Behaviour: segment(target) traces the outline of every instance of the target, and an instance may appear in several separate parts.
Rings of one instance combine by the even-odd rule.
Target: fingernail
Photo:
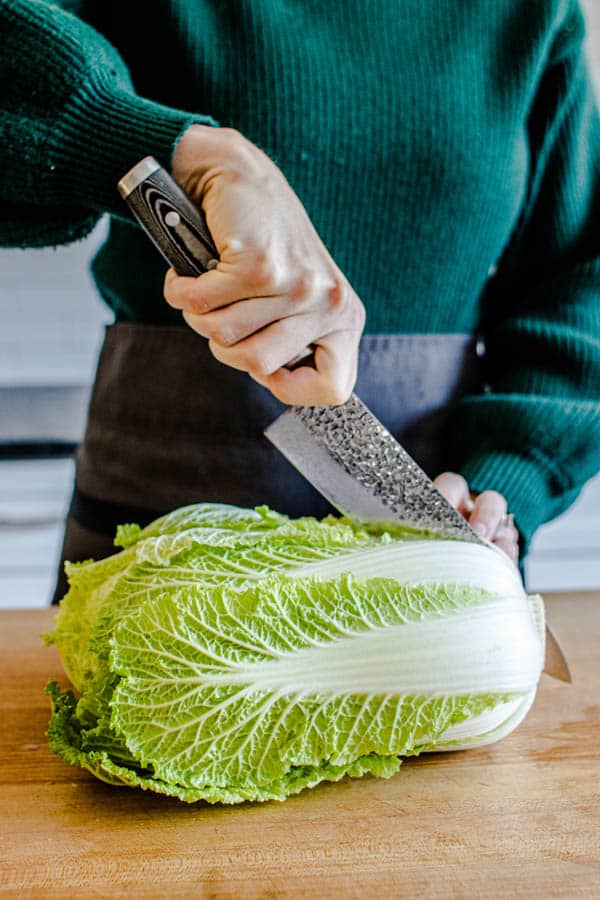
[[[472,525],[473,530],[477,533],[481,535],[482,537],[486,537],[488,533],[488,529],[485,523],[478,521]]]

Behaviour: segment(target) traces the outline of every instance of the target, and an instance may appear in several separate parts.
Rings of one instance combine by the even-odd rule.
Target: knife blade
[[[291,407],[266,428],[265,435],[300,473],[341,513],[358,522],[394,523],[435,533],[447,538],[492,545],[475,532],[465,520],[437,489],[427,475],[369,409],[353,394],[347,402],[335,407]],[[545,672],[556,679],[571,682],[568,664],[550,627],[546,624]]]
[[[265,435],[321,494],[347,516],[361,521],[394,522],[417,529],[435,532],[449,538],[487,544],[440,493],[426,474],[354,393],[346,403],[335,407],[292,407],[266,429]],[[181,275],[199,275],[218,264],[218,253],[202,212],[153,157],[146,157],[126,173],[118,183],[118,190],[140,224],[166,260]],[[552,632],[546,625],[546,671],[555,677],[570,679],[568,665]],[[308,347],[287,365],[292,368],[312,353]]]
[[[338,510],[350,518],[362,522],[393,523],[471,542],[486,543],[437,489],[429,478],[400,444],[354,393],[344,405],[324,407],[291,407],[266,428],[265,435],[305,478]]]

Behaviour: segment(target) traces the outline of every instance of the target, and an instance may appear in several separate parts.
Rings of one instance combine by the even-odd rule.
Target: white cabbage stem
[[[466,542],[429,540],[397,543],[357,551],[298,568],[288,573],[294,577],[313,576],[328,579],[349,571],[357,578],[390,577],[403,584],[411,585],[455,583],[481,588],[501,596],[498,602],[458,616],[452,614],[441,620],[397,626],[397,660],[395,671],[406,693],[422,693],[427,696],[457,694],[463,692],[520,692],[518,697],[448,729],[431,749],[459,750],[491,743],[510,733],[524,718],[532,705],[543,666],[545,643],[545,619],[543,601],[539,595],[527,598],[518,570],[508,558],[494,547]],[[389,659],[379,647],[379,657],[369,678],[369,690]],[[348,652],[356,664],[362,654],[355,644]],[[372,665],[375,657],[368,656]]]

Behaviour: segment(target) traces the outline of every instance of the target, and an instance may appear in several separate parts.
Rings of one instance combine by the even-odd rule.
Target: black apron
[[[247,375],[216,362],[205,341],[188,328],[120,323],[108,327],[99,360],[84,439],[77,452],[75,487],[67,521],[55,599],[55,603],[66,593],[63,560],[99,559],[117,551],[112,543],[117,524],[135,522],[143,525],[178,506],[205,501],[229,503],[245,507],[264,504],[291,516],[309,515],[321,517],[333,511],[329,504],[314,490],[263,436],[263,429],[286,408]],[[361,341],[356,393],[432,477],[448,467],[444,446],[444,430],[455,403],[466,393],[481,391],[476,343],[472,335],[365,335]]]

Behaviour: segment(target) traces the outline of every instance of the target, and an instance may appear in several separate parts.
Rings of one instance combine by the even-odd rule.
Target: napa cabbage
[[[84,767],[105,782],[148,789],[185,800],[234,803],[246,800],[282,799],[318,782],[368,774],[387,777],[397,772],[401,758],[432,750],[466,748],[495,741],[516,727],[531,706],[543,664],[544,614],[540,597],[528,598],[516,569],[506,556],[491,546],[432,539],[410,531],[359,527],[344,519],[291,519],[266,508],[250,510],[219,504],[198,504],[174,511],[143,529],[130,525],[120,527],[115,541],[123,550],[106,559],[67,566],[70,587],[47,641],[56,645],[77,694],[47,685],[53,711],[49,729],[50,747],[66,761]]]

